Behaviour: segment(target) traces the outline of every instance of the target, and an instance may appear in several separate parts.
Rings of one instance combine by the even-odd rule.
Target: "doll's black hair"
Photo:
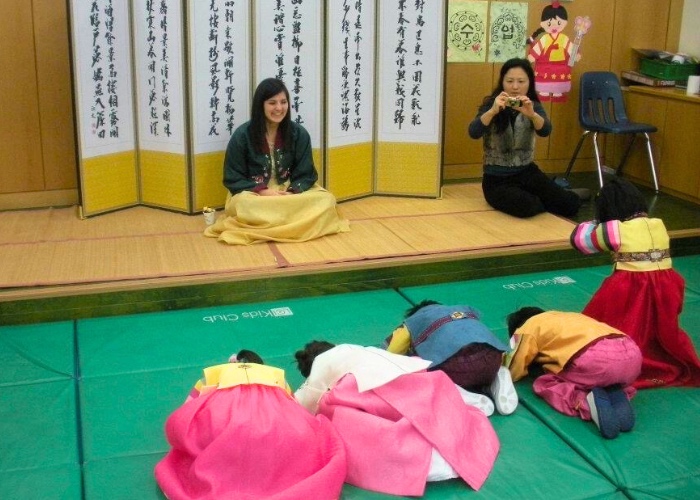
[[[514,312],[508,315],[506,321],[507,321],[509,337],[512,337],[516,330],[522,326],[527,320],[536,315],[545,312],[543,309],[536,307],[530,306],[521,308]]]
[[[258,354],[253,351],[243,349],[238,352],[236,356],[237,362],[242,363],[249,363],[264,364],[263,360]]]
[[[311,371],[312,365],[317,356],[335,347],[335,345],[326,341],[321,341],[315,340],[306,344],[302,350],[298,350],[294,355],[297,362],[298,369],[303,377],[308,377]]]
[[[625,221],[640,215],[645,215],[648,210],[648,206],[644,197],[637,187],[629,181],[619,177],[613,177],[607,180],[599,192],[595,200],[596,210],[596,217],[599,222],[607,222],[613,220]]]
[[[541,14],[541,22],[553,20],[557,17],[563,20],[568,20],[568,14],[565,8],[558,2],[552,2],[552,5],[545,6]],[[545,32],[545,28],[539,27],[527,40],[527,44],[533,45],[541,34]]]
[[[413,306],[406,310],[404,318],[408,318],[412,316],[416,313],[421,309],[430,305],[440,305],[440,303],[436,301],[432,300],[426,299]]]

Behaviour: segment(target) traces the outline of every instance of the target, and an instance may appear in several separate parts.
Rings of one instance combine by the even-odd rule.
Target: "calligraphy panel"
[[[445,27],[445,1],[426,2],[422,0],[407,2],[400,0],[380,1],[378,21],[380,26],[379,51],[378,135],[375,192],[385,194],[400,194],[422,196],[438,196],[441,178],[441,149],[442,97],[445,57],[444,37]]]
[[[205,206],[218,207],[223,206],[228,192],[222,183],[224,154],[230,137],[236,128],[250,118],[251,77],[250,10],[248,0],[189,0],[188,19],[189,57],[190,65],[189,78],[193,157],[192,161],[194,209],[199,211]]]
[[[81,213],[87,216],[138,204],[139,200],[132,80],[131,47],[130,42],[128,0],[72,0],[70,10],[72,31],[73,63],[79,159]]]
[[[375,9],[374,0],[338,0],[329,4],[327,15],[327,83],[327,102],[326,115],[327,137],[326,165],[327,187],[339,200],[371,194],[373,190],[374,160],[374,146],[375,38]]]
[[[133,0],[134,51],[136,91],[138,107],[137,115],[140,177],[142,203],[189,212],[189,190],[187,169],[183,63],[184,58],[182,21],[183,11],[181,0]]]
[[[324,98],[322,85],[323,11],[324,2],[320,0],[261,0],[255,3],[255,84],[268,77],[275,77],[284,82],[290,92],[290,109],[292,120],[304,126],[310,135],[316,168],[319,172],[319,179],[323,180],[322,157],[322,114]]]

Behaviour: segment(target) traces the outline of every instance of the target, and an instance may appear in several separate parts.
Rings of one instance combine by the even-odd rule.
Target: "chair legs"
[[[593,133],[593,141],[596,161],[598,173],[599,183],[600,188],[604,187],[603,186],[603,166],[600,159],[600,152],[597,140],[598,132]]]
[[[569,163],[566,171],[564,177],[567,179],[571,171],[575,162],[579,152],[587,135],[591,133],[591,131],[586,130],[582,135],[579,140],[576,147],[573,155]],[[598,170],[600,187],[603,187],[602,166],[600,160],[599,150],[597,142],[597,131],[593,135],[595,153]]]
[[[658,185],[658,181],[656,171],[655,164],[651,147],[651,140],[649,135],[646,131],[643,134],[645,138],[645,145],[647,152],[649,162],[653,181],[654,182],[655,192],[659,191]],[[624,155],[619,165],[616,170],[617,175],[621,175],[624,166],[627,160],[637,134],[633,134],[631,139],[627,147]]]
[[[648,133],[645,132],[644,134],[646,141],[646,147],[648,155],[652,176],[654,182],[655,192],[658,193],[659,189],[657,175],[654,161],[651,146],[651,141]]]
[[[654,184],[655,192],[659,192],[658,180],[651,147],[651,142],[649,134],[645,132],[644,135],[646,143],[646,148],[650,165],[652,177]],[[603,166],[600,159],[600,152],[597,140],[598,132],[593,132],[593,142],[598,173],[599,184],[602,189],[603,183]],[[592,131],[585,131],[579,140],[572,157],[569,163],[566,171],[564,177],[568,178],[585,139]],[[620,163],[616,170],[616,174],[620,175],[629,155],[636,136],[636,134],[633,134]]]
[[[570,160],[566,171],[564,177],[567,179],[572,169],[579,152],[581,148],[585,138],[591,131],[584,131],[584,132],[579,140],[572,157]]]

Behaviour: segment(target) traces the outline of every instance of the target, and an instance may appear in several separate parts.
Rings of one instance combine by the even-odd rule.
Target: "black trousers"
[[[510,215],[521,218],[527,218],[543,212],[548,212],[566,217],[576,215],[582,202],[578,195],[561,187],[540,170],[536,164],[531,163],[526,169],[516,174],[503,176],[483,174],[482,187],[486,202],[495,209]]]

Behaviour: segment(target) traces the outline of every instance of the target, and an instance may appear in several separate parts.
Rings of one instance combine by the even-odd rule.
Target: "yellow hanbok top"
[[[274,367],[252,363],[227,363],[213,366],[204,369],[204,377],[195,384],[194,391],[198,395],[203,395],[216,390],[229,388],[241,385],[257,384],[281,388],[291,395],[291,389],[285,379],[285,375],[284,370]]]

